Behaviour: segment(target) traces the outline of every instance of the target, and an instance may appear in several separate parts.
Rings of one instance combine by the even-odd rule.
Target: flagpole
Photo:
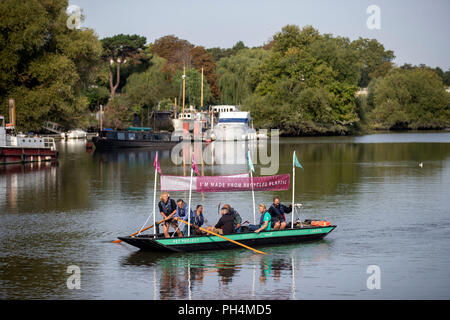
[[[295,209],[295,171],[295,151],[294,149],[292,160],[293,182],[292,180],[292,205],[291,224],[291,229],[293,229],[293,225]]]
[[[256,215],[255,200],[254,191],[253,180],[253,176],[252,172],[254,171],[254,167],[252,162],[250,154],[250,150],[248,150],[247,153],[247,157],[249,168],[251,180],[252,195],[253,201],[253,221],[256,226]]]
[[[254,190],[253,181],[253,177],[252,170],[250,170],[251,181],[252,191],[253,207],[253,217],[254,223],[256,226],[256,217],[255,200]]]
[[[154,183],[154,189],[153,206],[153,226],[156,226],[156,197],[157,179],[157,175],[158,171],[156,167],[153,169],[155,170]],[[158,228],[155,227],[155,239],[157,236],[157,232]],[[158,159],[158,150],[156,153],[156,159]]]
[[[190,223],[190,219],[191,201],[192,184],[193,178],[193,169],[191,165],[191,169],[190,184],[189,191],[188,208],[188,224],[189,222],[188,229],[188,237],[190,237],[190,228],[191,230]]]

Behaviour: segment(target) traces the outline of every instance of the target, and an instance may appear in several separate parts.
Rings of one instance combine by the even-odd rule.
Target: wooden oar
[[[246,245],[231,239],[216,233],[200,227],[195,227],[201,230],[219,237],[231,242],[248,249],[253,251],[257,253],[263,254],[267,254],[267,253],[257,250]],[[194,226],[183,220],[179,219],[178,221],[180,221],[188,225]]]
[[[139,233],[147,230],[153,227],[154,226],[152,223],[152,225],[148,227],[134,233],[130,235],[130,237],[135,235]],[[118,239],[111,242],[114,243],[119,243],[123,241],[119,239]],[[156,223],[159,224],[166,220],[167,219],[164,219],[158,222]]]

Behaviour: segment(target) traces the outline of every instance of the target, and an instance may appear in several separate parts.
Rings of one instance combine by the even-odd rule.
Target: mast
[[[204,98],[203,89],[203,76],[204,78],[203,70],[203,66],[201,69],[201,106],[199,107],[203,107],[203,96]]]
[[[183,68],[183,77],[182,75],[183,83],[183,93],[182,110],[182,114],[184,118],[185,106],[185,82],[186,74],[185,65]]]
[[[177,99],[175,96],[174,107],[174,119],[177,119]]]
[[[13,99],[9,99],[9,121],[12,126],[15,127],[16,123],[15,106],[15,100]]]

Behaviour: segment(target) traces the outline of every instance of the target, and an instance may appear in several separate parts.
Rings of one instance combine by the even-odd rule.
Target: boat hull
[[[35,148],[11,147],[0,147],[0,164],[28,163],[31,162],[56,161],[58,156],[58,152],[49,148]]]
[[[125,141],[118,140],[114,140],[106,139],[99,137],[92,137],[92,141],[97,149],[104,149],[127,148],[131,148],[154,147],[161,147],[159,146],[170,147],[175,145],[179,142],[175,141],[147,141],[143,140],[137,141],[123,140]]]
[[[154,238],[154,235],[141,235],[136,237],[119,237],[119,239],[144,251],[167,252],[186,252],[231,249],[236,248],[241,246],[213,235],[197,236],[178,238]],[[332,231],[337,226],[329,226],[325,227],[310,227],[287,229],[280,231],[276,231],[262,232],[258,234],[253,232],[228,235],[226,237],[252,247],[270,245],[274,245],[321,240]]]

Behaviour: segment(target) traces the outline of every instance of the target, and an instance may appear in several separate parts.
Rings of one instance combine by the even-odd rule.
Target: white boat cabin
[[[15,130],[13,126],[9,124],[5,126],[5,120],[3,116],[0,116],[0,147],[35,148],[49,148],[53,151],[56,150],[56,145],[54,139],[52,138],[36,137],[26,136],[22,134],[14,134]]]
[[[213,106],[212,109],[214,113],[232,112],[239,111],[237,107],[232,105],[216,105],[218,106]]]

